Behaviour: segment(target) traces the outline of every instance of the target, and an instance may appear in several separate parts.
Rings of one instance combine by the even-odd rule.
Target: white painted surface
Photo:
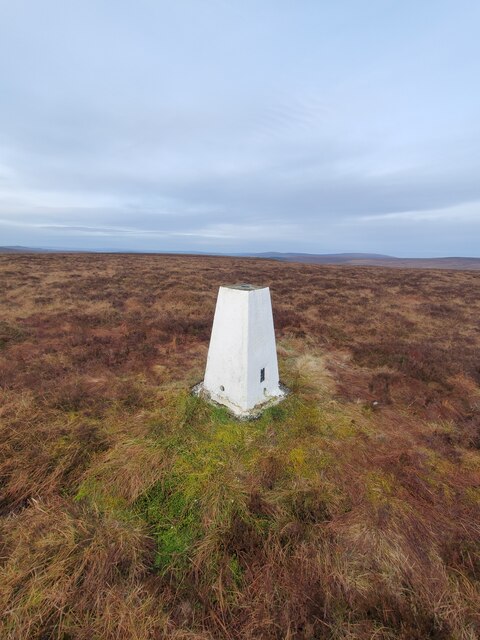
[[[279,386],[279,378],[270,292],[268,287],[256,288],[249,285],[220,286],[218,295],[208,355],[203,388],[213,400],[226,406],[239,415],[249,411],[254,407],[271,399],[284,395]],[[265,380],[261,381],[261,369],[265,369]]]

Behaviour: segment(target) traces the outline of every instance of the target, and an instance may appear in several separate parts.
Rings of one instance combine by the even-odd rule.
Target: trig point
[[[218,296],[209,348],[204,381],[194,389],[195,393],[205,395],[213,401],[226,406],[238,417],[248,417],[257,415],[264,407],[279,402],[286,394],[280,387],[270,292],[268,287],[259,287],[248,284],[237,284],[219,287]]]

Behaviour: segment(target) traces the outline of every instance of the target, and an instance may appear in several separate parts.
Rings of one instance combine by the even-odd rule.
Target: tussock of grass
[[[33,500],[29,507],[2,524],[3,553],[8,555],[8,561],[3,564],[0,591],[0,602],[4,611],[2,636],[7,638],[48,637],[84,637],[87,631],[92,637],[117,638],[136,630],[131,637],[142,637],[165,628],[166,617],[151,596],[146,593],[143,585],[152,557],[151,543],[140,525],[127,524],[77,508],[57,498],[46,502]],[[106,610],[115,615],[105,616]]]

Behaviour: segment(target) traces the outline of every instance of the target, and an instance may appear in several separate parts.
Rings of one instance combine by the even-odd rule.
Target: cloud
[[[480,93],[474,80],[480,47],[473,25],[479,10],[469,2],[462,11],[427,2],[420,8],[411,2],[388,8],[374,0],[367,10],[349,2],[346,8],[309,4],[301,9],[288,3],[156,2],[145,0],[134,10],[125,3],[98,4],[90,0],[74,5],[48,0],[26,14],[17,3],[7,6],[0,28],[0,182],[0,243],[87,247],[98,240],[113,245],[135,243],[135,248],[239,250],[373,251],[405,254],[410,251],[461,253],[470,249],[472,233],[480,233],[479,203]],[[421,224],[437,235],[434,249],[426,240],[413,244],[402,232],[391,238],[391,229]],[[437,46],[447,38],[454,40],[448,48]],[[448,224],[461,226],[453,235]]]
[[[377,215],[369,215],[358,218],[356,222],[381,224],[383,222],[388,223],[394,221],[399,221],[407,223],[426,222],[438,223],[443,222],[459,224],[464,223],[480,223],[480,200],[453,206],[448,206],[441,209],[406,211],[396,212]]]

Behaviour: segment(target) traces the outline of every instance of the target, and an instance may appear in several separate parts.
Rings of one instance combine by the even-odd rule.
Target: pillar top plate
[[[227,288],[241,290],[246,291],[250,291],[267,288],[267,287],[263,286],[259,286],[247,283],[236,283],[238,284],[224,285],[226,289]]]

